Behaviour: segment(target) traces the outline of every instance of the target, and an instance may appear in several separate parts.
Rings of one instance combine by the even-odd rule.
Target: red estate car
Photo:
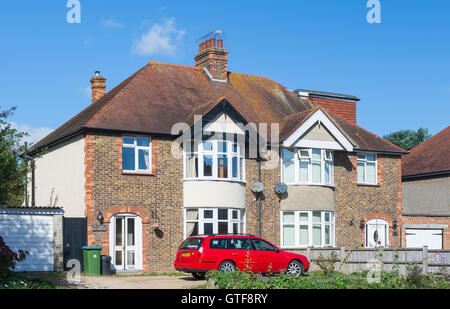
[[[179,248],[174,264],[175,268],[179,271],[190,273],[197,278],[204,278],[205,273],[210,270],[229,271],[233,271],[237,268],[242,271],[250,271],[258,273],[279,273],[284,270],[290,275],[299,276],[309,269],[309,261],[305,256],[281,250],[269,242],[261,238],[249,235],[205,235],[203,236],[193,236],[186,239]]]

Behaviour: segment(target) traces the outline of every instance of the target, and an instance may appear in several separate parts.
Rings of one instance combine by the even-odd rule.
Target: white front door
[[[388,224],[385,220],[379,219],[372,219],[367,222],[366,227],[366,248],[384,247],[388,247]]]
[[[141,218],[133,215],[115,215],[112,220],[112,227],[110,243],[112,243],[111,251],[112,261],[117,270],[142,270],[142,235]]]
[[[430,249],[442,249],[442,243],[443,231],[439,229],[438,230],[428,229],[406,229],[406,248],[421,248],[426,245]]]

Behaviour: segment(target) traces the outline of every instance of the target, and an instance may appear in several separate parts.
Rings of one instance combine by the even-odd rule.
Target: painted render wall
[[[445,215],[450,216],[450,177],[444,177],[440,178],[425,179],[412,181],[403,181],[402,184],[403,207],[402,208],[403,214],[434,215]]]
[[[84,148],[85,143],[84,136],[80,135],[62,143],[55,147],[48,149],[40,158],[36,159],[35,180],[35,197],[36,205],[43,206],[60,206],[64,208],[65,213],[65,217],[85,217],[85,170],[84,159],[85,155]],[[28,194],[31,204],[31,181],[28,182]]]

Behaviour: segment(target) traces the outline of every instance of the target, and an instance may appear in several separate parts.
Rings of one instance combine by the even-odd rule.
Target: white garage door
[[[406,248],[420,248],[426,245],[430,249],[442,249],[442,238],[443,230],[437,229],[406,229]]]
[[[17,264],[15,270],[18,271],[54,271],[53,240],[53,217],[50,215],[36,215],[14,214],[0,214],[0,236],[2,236],[6,244],[14,251],[21,249],[30,253],[23,262]]]

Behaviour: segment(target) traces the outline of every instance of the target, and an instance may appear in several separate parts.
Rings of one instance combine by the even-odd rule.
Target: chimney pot
[[[222,50],[223,46],[223,41],[224,40],[221,39],[217,40],[217,48],[221,48]]]

